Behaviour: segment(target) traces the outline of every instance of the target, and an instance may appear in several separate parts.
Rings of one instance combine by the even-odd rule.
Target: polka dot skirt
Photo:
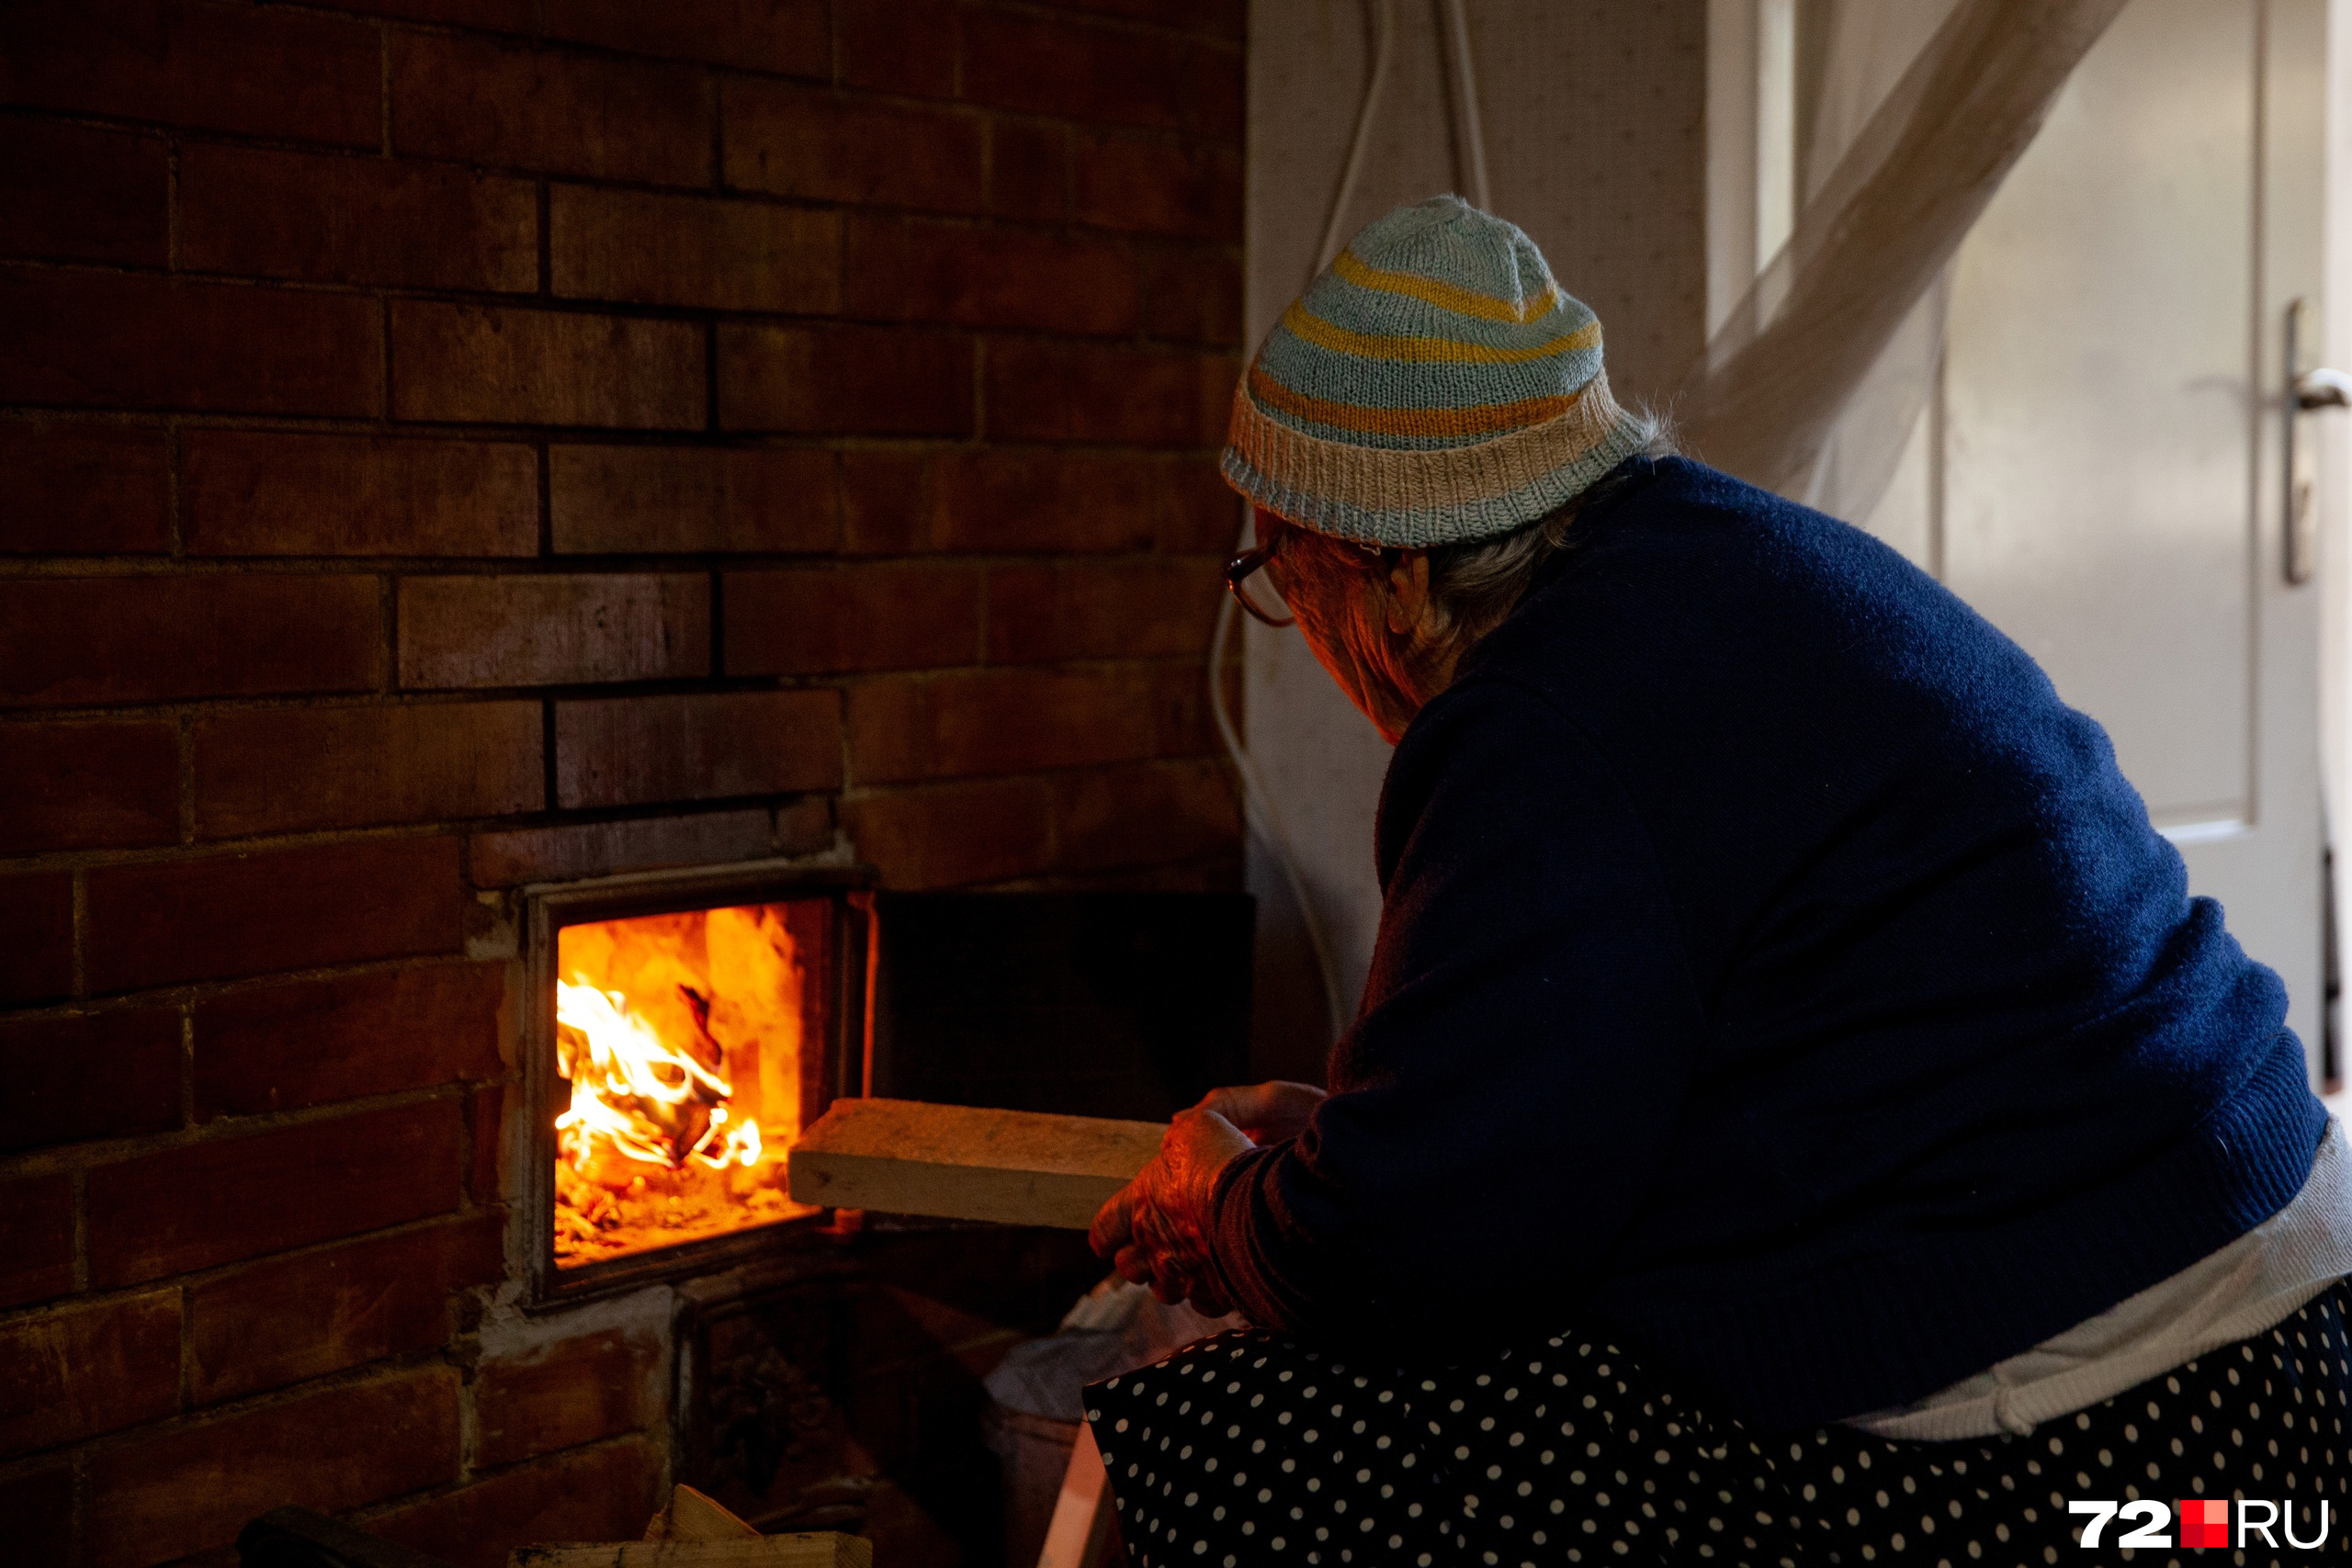
[[[2340,1283],[2278,1326],[2027,1436],[1943,1443],[1889,1442],[1841,1426],[1770,1440],[1706,1416],[1603,1340],[1569,1333],[1454,1368],[1410,1368],[1354,1359],[1259,1330],[1230,1331],[1086,1392],[1086,1409],[1111,1478],[1123,1539],[1136,1568],[1180,1564],[1475,1565],[1716,1562],[1755,1568],[1894,1562],[1956,1567],[2090,1561],[2075,1548],[2086,1519],[2067,1513],[2068,1500],[2240,1496],[2293,1502],[2299,1536],[2313,1532],[2319,1499],[2331,1502],[2329,1553],[2352,1551],[2352,1452],[2343,1427],[2352,1409],[2351,1293]],[[2109,1539],[2098,1560],[2188,1564],[2206,1552],[2119,1549]],[[2261,1546],[2209,1559],[2260,1564],[2317,1561],[2281,1537],[2276,1555]]]

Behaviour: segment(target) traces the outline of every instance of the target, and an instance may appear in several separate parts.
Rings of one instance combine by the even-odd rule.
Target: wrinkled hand
[[[1204,1098],[1197,1109],[1216,1112],[1261,1145],[1295,1138],[1302,1133],[1315,1110],[1329,1097],[1326,1090],[1299,1081],[1275,1080],[1256,1085],[1214,1089]]]
[[[1091,1245],[1125,1280],[1148,1285],[1160,1301],[1172,1303],[1188,1298],[1204,1315],[1219,1316],[1233,1309],[1223,1295],[1209,1249],[1210,1201],[1218,1174],[1230,1159],[1259,1143],[1295,1136],[1324,1092],[1305,1084],[1277,1082],[1214,1090],[1197,1106],[1174,1117],[1156,1157],[1099,1212],[1089,1233]]]

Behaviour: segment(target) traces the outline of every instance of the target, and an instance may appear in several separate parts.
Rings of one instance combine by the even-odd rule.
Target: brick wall
[[[1064,882],[1238,886],[1238,817],[1206,717],[1200,668],[1236,511],[1211,462],[1239,351],[1242,1],[641,0],[81,0],[0,8],[0,1500],[28,1561],[120,1568],[219,1551],[248,1515],[288,1499],[355,1515],[460,1562],[500,1562],[514,1540],[636,1534],[670,1456],[665,1415],[631,1393],[646,1347],[610,1329],[506,1361],[478,1328],[507,1269],[499,1120],[513,1057],[512,886],[528,880],[852,846],[897,886]],[[585,1402],[565,1366],[629,1369]]]

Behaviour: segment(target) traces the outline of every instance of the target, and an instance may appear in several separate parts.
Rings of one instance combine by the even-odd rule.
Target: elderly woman
[[[1365,998],[1329,1060],[1330,1093],[1286,1083],[1222,1090],[1174,1122],[1157,1161],[1101,1213],[1093,1240],[1125,1277],[1253,1324],[1087,1393],[1129,1551],[1139,1563],[1951,1562],[2054,1562],[2074,1548],[2217,1543],[2202,1499],[2285,1504],[2269,1547],[2346,1546],[2352,1175],[2344,1135],[2312,1094],[2278,977],[2246,955],[2152,825],[2097,724],[2065,706],[2023,650],[1866,534],[1675,457],[1607,389],[1598,325],[1519,230],[1446,197],[1373,223],[1282,317],[1238,392],[1224,472],[1256,505],[1260,545],[1230,574],[1261,619],[1286,606],[1324,667],[1395,746],[1374,836],[1385,907]]]

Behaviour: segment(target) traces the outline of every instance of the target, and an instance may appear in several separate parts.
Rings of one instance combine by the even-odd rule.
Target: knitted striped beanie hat
[[[1399,209],[1363,229],[1269,333],[1236,393],[1222,470],[1236,490],[1290,522],[1330,535],[1383,546],[1424,547],[1496,537],[1553,513],[1649,441],[1653,424],[1613,402],[1602,369],[1600,326],[1592,310],[1557,288],[1536,245],[1520,229],[1449,195]]]

